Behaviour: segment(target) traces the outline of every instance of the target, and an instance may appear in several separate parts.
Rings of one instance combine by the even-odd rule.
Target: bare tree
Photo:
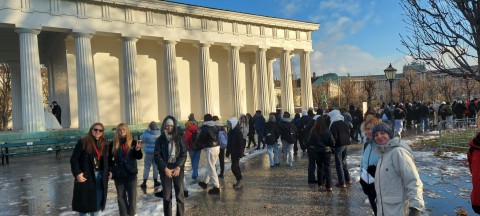
[[[464,77],[461,81],[462,85],[461,86],[461,90],[467,94],[468,101],[469,100],[470,100],[473,93],[475,89],[477,83],[475,83],[475,81],[466,77]]]
[[[354,98],[355,92],[355,83],[351,80],[350,76],[346,77],[347,78],[342,79],[340,85],[342,96],[344,99],[345,103],[345,107],[347,107],[352,104],[352,99]],[[341,104],[338,105],[341,106]]]
[[[404,72],[404,77],[406,81],[408,89],[410,90],[410,92],[412,99],[413,100],[417,99],[416,96],[415,88],[415,84],[416,84],[418,80],[418,76],[415,71],[408,70]]]
[[[371,76],[366,76],[363,81],[363,90],[366,92],[367,96],[367,107],[369,107],[370,108],[372,104],[371,103],[376,90],[376,83]]]
[[[480,63],[480,25],[480,0],[450,0],[446,1],[430,0],[402,0],[401,5],[407,18],[405,20],[409,34],[405,36],[401,35],[401,43],[406,49],[405,53],[411,56],[416,60],[425,62],[438,71],[456,76],[469,76],[480,82],[480,74],[478,66]],[[458,68],[458,70],[450,70],[453,68]],[[478,67],[471,67],[476,64]]]
[[[454,85],[454,81],[452,77],[448,76],[443,79],[440,80],[439,85],[439,90],[442,96],[444,96],[445,100],[450,101],[452,101],[456,89]]]
[[[399,100],[402,102],[406,102],[407,96],[407,90],[408,84],[407,80],[403,77],[400,79],[399,80],[397,85],[397,89],[399,96]]]
[[[427,73],[426,78],[426,82],[424,83],[425,87],[425,93],[428,99],[432,100],[430,101],[434,101],[437,99],[438,89],[438,83],[436,82],[437,80],[433,75],[433,73]]]
[[[8,126],[8,124],[12,119],[12,100],[11,89],[12,91],[11,84],[11,71],[8,65],[6,64],[0,64],[0,130],[7,130]]]

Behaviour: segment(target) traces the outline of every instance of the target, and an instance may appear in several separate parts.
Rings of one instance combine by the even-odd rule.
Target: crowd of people
[[[153,187],[162,189],[154,195],[163,198],[164,215],[172,215],[172,190],[174,190],[177,207],[177,215],[184,215],[185,199],[189,195],[186,187],[185,164],[188,153],[191,164],[191,179],[197,181],[198,185],[212,195],[219,195],[221,188],[219,179],[225,176],[225,157],[231,158],[231,170],[237,182],[232,187],[240,190],[243,186],[240,159],[245,156],[245,149],[257,150],[266,148],[271,168],[283,165],[289,167],[294,166],[295,157],[301,149],[302,156],[308,156],[308,184],[317,184],[320,191],[332,192],[334,186],[340,189],[348,187],[352,182],[348,167],[348,146],[352,143],[364,143],[364,152],[361,164],[361,178],[360,183],[371,204],[375,214],[386,215],[418,215],[424,206],[422,194],[423,186],[415,166],[410,148],[395,133],[391,126],[376,115],[367,115],[364,121],[362,110],[351,106],[349,110],[343,109],[339,110],[335,109],[325,111],[318,109],[315,114],[312,109],[299,113],[292,119],[289,112],[268,113],[267,121],[260,110],[253,115],[248,114],[229,118],[224,126],[218,117],[207,113],[200,124],[192,113],[182,129],[174,117],[167,115],[159,128],[156,122],[151,122],[139,140],[135,140],[126,124],[122,123],[118,125],[112,142],[107,141],[104,136],[105,128],[101,123],[93,124],[85,137],[79,140],[71,157],[72,173],[75,177],[72,209],[83,215],[98,215],[105,208],[108,180],[112,179],[115,183],[119,215],[136,215],[137,160],[144,159],[143,181],[139,186],[146,189],[151,169],[153,169]],[[206,159],[204,176],[200,176],[198,171],[202,149]],[[337,179],[335,185],[331,172],[331,159],[333,155]],[[217,171],[217,160],[220,165]]]

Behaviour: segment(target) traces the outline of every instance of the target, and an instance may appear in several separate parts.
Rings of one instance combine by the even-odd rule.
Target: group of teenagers
[[[72,203],[72,210],[79,212],[79,215],[100,215],[101,211],[105,209],[109,179],[114,180],[117,196],[119,215],[136,215],[137,173],[138,175],[137,160],[144,158],[144,165],[143,182],[139,187],[146,188],[150,170],[153,167],[154,187],[162,186],[162,190],[154,195],[163,198],[164,215],[172,215],[172,189],[174,190],[177,206],[176,215],[184,215],[184,202],[188,192],[185,187],[184,169],[188,151],[189,152],[192,165],[192,178],[196,180],[198,176],[198,167],[201,150],[205,150],[206,158],[206,174],[197,184],[204,189],[208,189],[208,182],[212,182],[214,187],[207,191],[211,194],[220,194],[219,178],[223,178],[225,168],[224,157],[231,157],[231,169],[238,182],[232,186],[237,189],[242,187],[242,177],[239,165],[240,158],[244,156],[245,140],[240,129],[238,119],[234,117],[227,120],[228,134],[217,117],[210,114],[205,115],[201,127],[196,121],[192,113],[185,125],[185,131],[181,132],[174,117],[170,116],[165,117],[160,128],[154,121],[150,123],[147,130],[141,135],[139,140],[134,139],[127,124],[121,123],[116,127],[113,141],[109,142],[104,136],[105,128],[102,123],[94,123],[88,131],[87,135],[79,140],[75,147],[70,160],[72,174],[75,178]],[[219,157],[221,165],[220,175],[217,175],[216,164]],[[145,142],[143,152],[141,145]],[[160,183],[157,179],[160,174]]]

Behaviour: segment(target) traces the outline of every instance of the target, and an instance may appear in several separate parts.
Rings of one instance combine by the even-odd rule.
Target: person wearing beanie
[[[397,215],[420,216],[425,206],[423,198],[423,184],[419,176],[416,166],[414,162],[411,148],[403,141],[398,137],[394,137],[393,129],[385,123],[380,123],[372,128],[372,134],[377,145],[376,150],[379,154],[380,158],[377,164],[375,175],[375,184],[377,208],[377,215]]]
[[[172,116],[167,116],[163,121],[161,135],[157,140],[155,145],[154,156],[155,162],[159,168],[162,187],[162,192],[157,193],[163,193],[163,205],[164,215],[172,215],[172,187],[175,191],[177,207],[176,210],[177,211],[176,215],[185,215],[185,196],[184,167],[187,156],[186,146],[182,137],[177,132],[177,120]]]
[[[210,194],[220,194],[220,185],[219,180],[216,169],[216,163],[219,157],[220,151],[220,147],[218,141],[218,130],[211,114],[204,114],[204,121],[201,126],[198,141],[197,140],[198,145],[205,149],[207,163],[205,164],[206,168],[205,177],[204,175],[203,181],[199,181],[198,184],[202,189],[207,190],[209,181],[212,180],[214,187],[207,192]]]
[[[150,171],[150,169],[153,165],[153,173],[154,187],[159,187],[161,183],[157,181],[159,175],[157,166],[154,160],[154,152],[156,139],[160,136],[160,131],[155,121],[152,121],[149,125],[147,131],[146,129],[140,137],[140,139],[145,143],[144,146],[144,163],[143,178],[143,182],[140,187],[144,189],[147,188],[147,182]]]
[[[330,123],[329,128],[335,140],[335,146],[333,150],[335,160],[335,164],[337,175],[338,182],[335,186],[341,188],[346,188],[346,185],[351,183],[351,180],[347,164],[347,146],[351,144],[350,136],[349,131],[349,125],[344,121],[344,117],[339,110],[333,110],[328,113],[330,119]]]

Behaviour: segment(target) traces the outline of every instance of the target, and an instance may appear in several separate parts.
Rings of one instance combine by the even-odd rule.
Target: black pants
[[[137,175],[133,175],[123,179],[116,180],[114,181],[117,193],[117,201],[119,209],[119,212],[120,216],[124,216],[128,215],[131,216],[136,215],[136,202],[137,188],[136,190],[137,184]]]
[[[182,168],[180,172],[179,176],[174,177],[172,178],[168,178],[163,170],[160,171],[160,175],[163,192],[163,196],[164,214],[165,216],[169,216],[173,215],[172,212],[172,183],[176,195],[177,209],[176,216],[184,216],[184,200],[185,202],[184,193],[184,168]]]
[[[325,185],[326,188],[331,188],[332,186],[332,181],[330,167],[331,154],[328,152],[318,152],[316,153],[315,154],[315,159],[317,166],[317,173],[318,185],[321,186]]]
[[[241,170],[240,169],[239,162],[240,158],[236,158],[232,157],[231,160],[232,161],[231,168],[232,172],[234,175],[237,181],[241,180],[242,178]]]
[[[220,170],[220,175],[223,175],[224,174],[225,166],[225,153],[226,149],[222,149],[221,147],[219,154]]]
[[[374,183],[369,184],[367,183],[362,179],[361,178],[360,182],[363,191],[368,197],[370,204],[375,215],[377,215],[376,197],[376,192],[375,188]]]
[[[308,183],[312,183],[317,181],[315,174],[316,165],[315,154],[312,150],[309,150],[307,151],[308,155]],[[318,177],[320,177],[319,175]],[[320,179],[319,180],[320,182]]]
[[[248,135],[248,144],[247,148],[250,148],[250,144],[253,142],[254,147],[255,146],[257,145],[255,140],[254,137],[255,132],[250,132]]]

